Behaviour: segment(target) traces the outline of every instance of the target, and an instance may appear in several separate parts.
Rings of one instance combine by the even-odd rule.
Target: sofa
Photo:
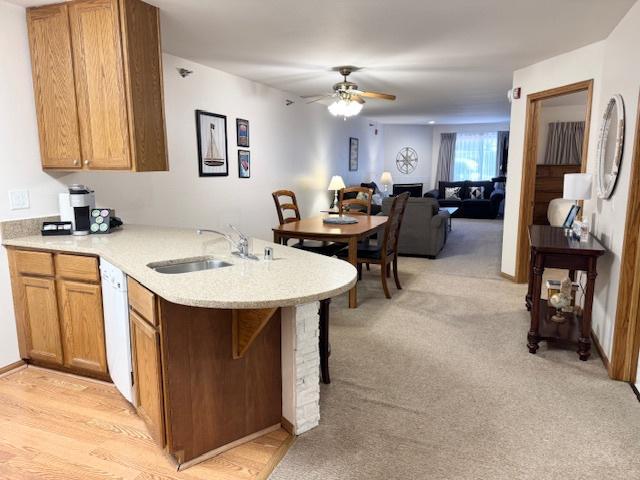
[[[421,198],[409,197],[402,222],[398,244],[398,253],[402,255],[423,256],[430,258],[435,258],[445,245],[447,232],[448,213],[444,212],[440,213],[438,201],[432,198]],[[388,197],[383,200],[381,215],[389,215],[393,198]]]
[[[430,197],[436,199],[439,203],[441,207],[459,207],[454,217],[489,219],[496,219],[500,209],[500,205],[504,199],[504,191],[500,188],[495,188],[495,184],[490,181],[467,181],[449,182],[439,181],[438,188],[425,193],[425,197]],[[460,188],[459,193],[459,198],[446,198],[445,191],[446,187]],[[484,187],[482,197],[472,198],[471,193],[473,187]]]
[[[407,192],[410,194],[410,197],[423,197],[423,183],[414,183],[412,184],[393,184],[392,189],[392,195],[395,196]]]

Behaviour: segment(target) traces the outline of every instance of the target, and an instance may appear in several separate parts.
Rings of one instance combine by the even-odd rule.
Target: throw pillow
[[[483,199],[484,197],[484,186],[471,186],[470,189],[470,198],[476,200]]]
[[[445,187],[445,200],[461,200],[460,192],[462,187]]]

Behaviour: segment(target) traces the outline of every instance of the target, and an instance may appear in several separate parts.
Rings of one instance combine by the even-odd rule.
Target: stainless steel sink
[[[177,274],[193,272],[204,270],[217,269],[232,266],[232,264],[224,261],[208,257],[200,257],[202,258],[178,260],[163,262],[151,263],[146,265],[157,272],[167,274]]]

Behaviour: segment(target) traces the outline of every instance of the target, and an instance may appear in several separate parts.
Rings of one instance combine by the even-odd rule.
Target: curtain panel
[[[456,133],[441,133],[441,140],[439,152],[436,176],[436,188],[439,181],[444,181],[446,182],[451,180],[453,163],[455,155]]]
[[[548,127],[547,142],[544,160],[544,164],[555,165],[580,165],[582,160],[582,149],[584,138],[585,122],[551,122]]]
[[[508,159],[509,139],[510,131],[498,131],[498,139],[497,156],[496,160],[497,166],[496,170],[498,176],[502,176],[506,175],[507,171]]]

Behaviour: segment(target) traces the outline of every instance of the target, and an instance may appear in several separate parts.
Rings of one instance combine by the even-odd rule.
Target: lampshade
[[[578,174],[564,174],[563,198],[565,199],[578,201],[579,200],[589,200],[591,197],[593,174],[585,173],[580,173]]]
[[[392,185],[393,181],[391,173],[387,171],[383,172],[380,178],[380,180],[381,184],[386,185]]]
[[[328,188],[328,190],[339,190],[346,187],[343,180],[341,176],[337,175],[336,175],[331,178]]]

